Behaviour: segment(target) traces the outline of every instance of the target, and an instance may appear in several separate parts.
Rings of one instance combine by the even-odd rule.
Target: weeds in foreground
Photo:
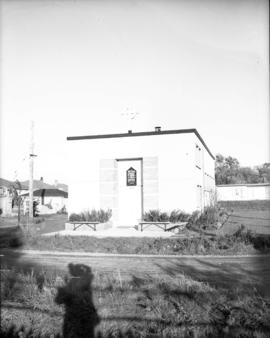
[[[90,268],[80,265],[71,266],[69,277],[61,272],[43,272],[44,282],[40,288],[36,272],[21,273],[17,271],[12,271],[8,274],[3,274],[1,279],[2,313],[2,337],[63,337],[63,324],[67,318],[67,311],[78,316],[78,320],[68,321],[69,331],[75,333],[71,336],[76,337],[76,327],[85,318],[89,325],[90,308],[95,304],[100,322],[96,329],[95,337],[199,337],[268,337],[270,330],[270,299],[265,299],[254,289],[233,289],[214,288],[206,283],[200,282],[182,274],[171,276],[156,277],[146,276],[134,276],[122,279],[118,273],[113,274],[99,273],[92,275]],[[90,331],[84,333],[79,337],[89,337]],[[64,303],[64,307],[55,303]],[[88,302],[85,293],[90,297]],[[85,315],[80,317],[80,311]],[[77,272],[82,270],[83,274]]]
[[[0,249],[7,248],[17,248],[23,245],[24,241],[24,233],[22,229],[19,226],[11,228],[4,229],[6,228],[0,229]]]

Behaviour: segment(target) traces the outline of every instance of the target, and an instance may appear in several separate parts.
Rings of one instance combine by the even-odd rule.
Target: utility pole
[[[34,164],[34,157],[37,155],[34,155],[34,123],[35,122],[31,121],[30,132],[30,143],[29,166],[29,223],[33,224],[33,182]]]

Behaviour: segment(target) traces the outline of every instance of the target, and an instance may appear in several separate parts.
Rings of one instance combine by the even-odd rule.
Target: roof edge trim
[[[67,141],[71,141],[95,139],[116,138],[127,137],[131,137],[146,136],[175,134],[194,133],[199,139],[211,157],[215,160],[215,157],[211,152],[198,132],[195,128],[191,128],[193,129],[184,129],[157,131],[141,132],[123,133],[111,134],[95,135],[73,136],[71,136],[67,137]]]

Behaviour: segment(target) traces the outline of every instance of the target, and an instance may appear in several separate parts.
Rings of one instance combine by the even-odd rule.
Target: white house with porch
[[[69,169],[70,175],[68,184],[69,188],[68,214],[94,209],[112,209],[111,223],[113,227],[124,226],[134,226],[141,220],[144,212],[155,209],[168,212],[178,209],[188,212],[202,209],[213,201],[215,192],[214,165],[215,158],[196,129],[161,130],[158,126],[153,131],[141,132],[132,132],[113,134],[78,136],[67,137],[69,153]]]

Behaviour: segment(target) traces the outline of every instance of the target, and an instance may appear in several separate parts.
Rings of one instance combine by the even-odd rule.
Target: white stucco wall
[[[197,138],[195,134],[191,133],[185,134],[175,134],[112,138],[68,141],[69,154],[70,156],[69,163],[70,179],[68,183],[69,187],[68,213],[79,212],[85,209],[98,209],[101,207],[100,202],[100,161],[106,159],[143,158],[145,167],[144,174],[145,181],[149,175],[146,189],[148,189],[149,198],[151,199],[151,189],[153,189],[152,199],[158,198],[158,202],[153,204],[163,211],[169,211],[175,209],[181,209],[190,212],[194,211],[198,207],[197,198],[197,185],[200,184],[203,191],[206,186],[214,188],[214,180],[205,184],[205,173],[209,173],[214,178],[214,161]],[[195,163],[195,147],[196,143],[200,144],[202,149],[204,165],[201,169],[196,168]],[[151,183],[151,175],[158,178],[158,188],[155,184],[154,179]],[[107,171],[107,175],[113,175],[113,169]],[[145,201],[145,211],[147,211],[147,201]],[[108,176],[108,180],[112,179]]]
[[[270,184],[249,184],[245,185],[241,184],[242,185],[224,185],[218,186],[216,187],[218,200],[222,201],[247,200],[269,200],[270,198]]]

